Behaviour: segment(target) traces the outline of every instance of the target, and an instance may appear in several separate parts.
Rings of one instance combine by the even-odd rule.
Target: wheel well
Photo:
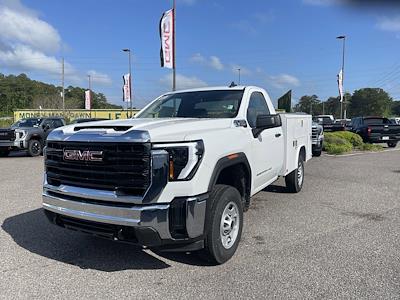
[[[306,159],[306,151],[304,146],[302,146],[299,152],[299,157],[301,157],[304,162]]]
[[[225,168],[220,172],[216,181],[216,184],[223,184],[232,186],[238,190],[242,198],[243,203],[245,208],[247,208],[250,202],[250,190],[251,184],[249,171],[243,163],[232,165]]]
[[[33,140],[37,140],[42,143],[42,138],[39,136],[32,136],[29,140],[29,141]]]

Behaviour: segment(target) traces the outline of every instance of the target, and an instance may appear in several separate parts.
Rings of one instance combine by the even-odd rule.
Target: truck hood
[[[152,142],[160,142],[183,141],[190,139],[190,136],[206,131],[230,128],[232,125],[233,119],[220,119],[186,118],[160,118],[156,119],[146,118],[140,118],[136,119],[119,120],[105,121],[98,121],[71,125],[54,130],[57,131],[62,130],[64,134],[73,135],[88,132],[94,133],[97,129],[101,135],[110,135],[123,137],[123,135],[128,135],[134,130],[147,131],[149,134]]]

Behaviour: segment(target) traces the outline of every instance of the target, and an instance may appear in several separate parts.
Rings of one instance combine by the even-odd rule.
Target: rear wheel
[[[300,192],[302,188],[304,180],[304,163],[303,156],[299,155],[297,168],[285,177],[285,181],[287,189],[291,192],[296,193]]]
[[[202,253],[203,258],[215,264],[221,264],[229,260],[235,253],[238,247],[242,232],[243,218],[243,205],[240,193],[233,187],[226,185],[216,185],[210,195],[206,218],[205,247]]]
[[[28,144],[28,152],[30,156],[34,157],[39,156],[42,152],[42,145],[40,141],[35,139],[31,140],[30,140]]]
[[[9,155],[10,151],[8,148],[0,148],[0,157],[5,157]]]
[[[387,143],[388,147],[393,148],[395,148],[397,146],[397,142],[389,142]]]

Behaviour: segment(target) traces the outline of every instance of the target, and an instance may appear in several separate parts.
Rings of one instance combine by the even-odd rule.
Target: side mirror
[[[256,121],[256,127],[252,130],[253,132],[253,136],[256,137],[264,130],[266,129],[278,127],[282,126],[282,124],[281,119],[279,114],[274,114],[276,115],[258,115]]]

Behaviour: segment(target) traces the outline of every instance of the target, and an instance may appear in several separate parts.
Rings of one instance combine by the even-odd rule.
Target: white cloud
[[[208,58],[205,57],[199,53],[195,53],[190,59],[191,62],[210,67],[219,71],[224,69],[224,66],[219,57],[215,56],[211,56]]]
[[[197,78],[198,77],[191,77],[180,74],[176,74],[176,85],[177,89],[186,89],[203,87],[207,86],[207,83],[202,80]],[[172,83],[172,74],[168,74],[166,75],[160,79],[160,83],[165,86],[167,87],[171,87]]]
[[[195,53],[190,59],[191,62],[200,63],[205,63],[206,60],[204,56],[203,56],[199,53]]]
[[[209,63],[211,67],[217,70],[223,70],[224,68],[223,64],[222,64],[220,59],[219,58],[215,56],[211,56],[210,58],[210,62]]]
[[[267,81],[268,82],[273,86],[280,89],[283,88],[285,88],[293,86],[295,87],[300,85],[300,80],[294,76],[287,74],[281,74],[273,76],[275,75],[268,76]]]
[[[61,77],[62,67],[61,59],[56,58],[54,54],[62,47],[62,41],[60,35],[53,26],[39,18],[37,13],[26,7],[18,0],[0,0],[0,65],[7,67],[13,70],[26,73],[32,71],[44,73],[52,77]],[[86,81],[86,77],[70,64],[65,60],[64,67],[66,80],[74,84],[79,84]],[[111,79],[105,74],[98,73],[95,71],[89,71],[88,74],[92,73],[94,82],[106,85],[111,83]]]
[[[91,76],[91,81],[94,83],[101,85],[111,85],[112,83],[112,81],[110,77],[106,74],[98,72],[94,70],[90,70],[87,74]]]
[[[398,16],[390,17],[384,17],[379,20],[377,24],[377,27],[380,29],[385,31],[400,32],[400,15],[396,15]]]
[[[39,19],[39,18],[28,11],[23,9],[19,11],[9,8],[0,3],[0,38],[3,42],[5,41],[12,44],[17,43],[22,43],[47,53],[57,51],[60,47],[61,39],[56,29],[49,24]]]

